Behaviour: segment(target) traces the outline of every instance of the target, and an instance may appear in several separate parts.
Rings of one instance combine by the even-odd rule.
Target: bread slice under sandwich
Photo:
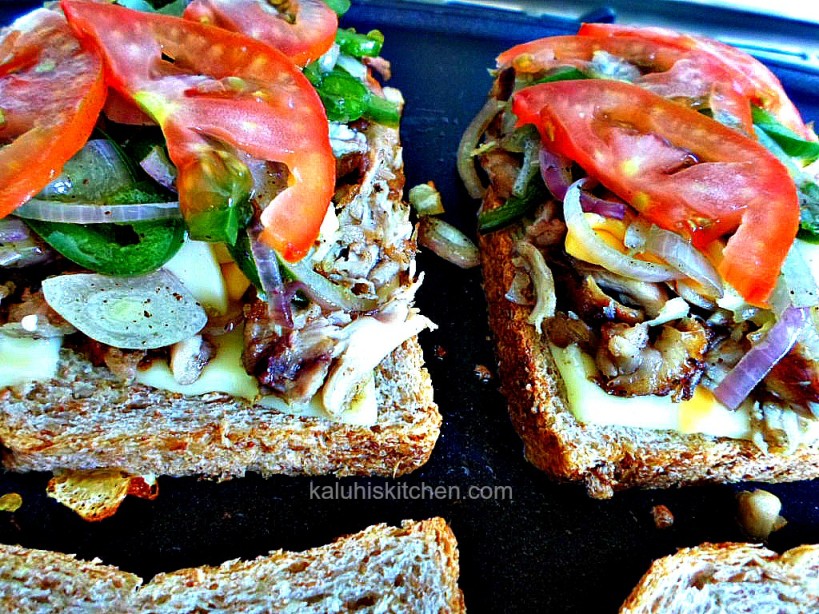
[[[56,377],[0,390],[0,446],[5,466],[12,471],[38,471],[116,469],[136,475],[204,475],[221,478],[240,476],[249,471],[270,474],[402,475],[426,463],[440,432],[441,417],[433,400],[431,384],[415,334],[385,357],[374,371],[377,420],[367,425],[287,413],[223,393],[188,396],[143,385],[122,383],[104,366],[94,366],[87,357],[63,347]],[[365,130],[367,149],[358,184],[349,188],[346,206],[364,210],[379,207],[402,226],[384,228],[385,241],[399,241],[400,248],[382,247],[387,253],[397,252],[394,276],[416,287],[408,204],[402,202],[403,166],[398,129],[374,124]],[[400,93],[386,87],[385,94],[400,102]],[[415,313],[417,320],[429,321]]]
[[[443,518],[434,518],[423,521],[404,521],[399,528],[380,524],[322,546],[302,552],[275,551],[250,561],[233,560],[216,567],[206,566],[159,574],[144,586],[141,578],[95,561],[85,562],[67,554],[0,545],[0,605],[4,611],[29,612],[68,610],[119,612],[220,611],[225,612],[265,611],[292,612],[388,611],[449,613],[465,611],[463,597],[457,583],[459,572],[457,542]]]
[[[633,614],[653,612],[673,613],[728,612],[762,612],[799,613],[817,611],[819,607],[819,546],[807,545],[794,548],[780,555],[759,545],[739,543],[705,544],[698,547],[681,549],[677,553],[655,561],[621,607],[620,614]]]

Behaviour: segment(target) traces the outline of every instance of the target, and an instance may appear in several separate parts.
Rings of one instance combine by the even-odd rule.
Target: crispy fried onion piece
[[[705,357],[709,344],[709,334],[702,324],[693,318],[686,318],[673,325],[663,325],[656,339],[652,345],[648,327],[643,324],[632,326],[622,323],[605,323],[601,328],[601,338],[596,357],[596,363],[602,375],[601,385],[607,392],[620,396],[658,395],[663,396],[671,394],[675,400],[691,398],[705,368]]]
[[[152,500],[158,496],[158,487],[155,476],[136,476],[117,469],[97,469],[93,470],[58,471],[49,482],[47,488],[48,495],[75,512],[86,521],[99,521],[114,515],[127,495]]]
[[[535,246],[525,241],[520,241],[516,246],[517,251],[520,255],[520,263],[529,275],[534,286],[535,304],[528,318],[528,322],[534,326],[539,333],[544,320],[555,316],[556,301],[555,284],[552,273],[548,266],[542,253]]]

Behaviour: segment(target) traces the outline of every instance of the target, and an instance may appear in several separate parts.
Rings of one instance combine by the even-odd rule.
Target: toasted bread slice
[[[819,478],[819,441],[801,446],[791,454],[766,453],[751,441],[650,429],[580,423],[568,408],[564,385],[546,341],[527,320],[531,308],[514,304],[505,297],[516,271],[512,262],[518,229],[511,228],[480,236],[484,287],[489,306],[489,320],[496,341],[500,375],[512,422],[523,441],[526,459],[558,480],[583,482],[590,496],[609,499],[615,491],[631,487],[658,488],[704,482],[732,482],[751,480],[772,482]],[[490,190],[486,199],[495,198]]]
[[[233,560],[216,567],[206,566],[159,574],[144,586],[141,578],[96,561],[87,563],[67,554],[0,545],[0,604],[5,611],[25,612],[63,610],[134,612],[139,611],[288,611],[313,612],[344,611],[465,612],[463,597],[457,583],[459,572],[457,543],[451,530],[442,518],[434,518],[423,521],[404,521],[400,527],[376,525],[327,545],[300,552],[275,551],[250,561]]]
[[[677,553],[655,561],[621,607],[621,614],[633,614],[653,612],[675,613],[722,612],[767,612],[798,613],[815,611],[819,602],[819,546],[807,545],[791,549],[780,555],[758,545],[739,543],[706,544],[697,547],[680,549]]]

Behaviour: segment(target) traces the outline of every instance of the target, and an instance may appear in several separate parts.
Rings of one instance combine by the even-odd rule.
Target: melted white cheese
[[[148,369],[137,371],[136,382],[156,388],[191,396],[195,396],[215,392],[221,392],[249,400],[253,400],[260,395],[256,379],[244,371],[241,360],[243,345],[242,329],[238,329],[229,334],[215,337],[216,354],[206,366],[198,379],[191,384],[179,384],[174,378],[168,362],[161,360],[154,360]]]
[[[338,416],[333,417],[325,410],[318,394],[306,405],[292,405],[275,396],[261,396],[258,384],[255,378],[245,372],[241,359],[243,344],[243,333],[240,328],[231,333],[214,338],[217,347],[215,355],[204,369],[201,375],[194,383],[186,385],[180,384],[175,380],[169,365],[166,361],[155,360],[148,369],[138,371],[136,379],[138,383],[188,396],[194,396],[217,392],[230,394],[288,414],[326,419],[355,425],[371,425],[377,422],[377,401],[374,380],[371,376],[347,409]]]
[[[18,338],[0,334],[0,388],[22,384],[30,382],[47,380],[56,376],[62,339],[58,337],[44,339]]]
[[[559,371],[565,384],[569,408],[580,422],[664,430],[674,430],[684,433],[697,433],[735,438],[750,439],[752,434],[750,417],[747,411],[740,410],[732,412],[719,403],[707,389],[698,386],[692,399],[676,403],[668,396],[655,396],[619,397],[608,394],[590,378],[598,373],[592,358],[574,345],[562,349],[552,345],[551,349]]]
[[[176,255],[164,265],[164,269],[174,274],[201,305],[211,314],[222,315],[226,314],[228,309],[228,290],[221,271],[219,259],[212,244],[200,241],[186,240]]]

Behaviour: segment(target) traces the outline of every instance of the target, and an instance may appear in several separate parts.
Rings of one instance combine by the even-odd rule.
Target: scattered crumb
[[[481,382],[486,383],[493,379],[493,375],[491,371],[487,366],[480,364],[475,365],[474,372],[477,377]]]
[[[447,350],[443,346],[435,344],[433,348],[433,353],[436,359],[441,360],[445,358],[447,354]]]
[[[0,497],[0,511],[11,512],[17,511],[23,505],[23,498],[17,493],[7,493]]]
[[[651,511],[655,525],[657,529],[666,529],[671,527],[674,523],[674,517],[670,509],[664,505],[656,505],[652,507]]]

